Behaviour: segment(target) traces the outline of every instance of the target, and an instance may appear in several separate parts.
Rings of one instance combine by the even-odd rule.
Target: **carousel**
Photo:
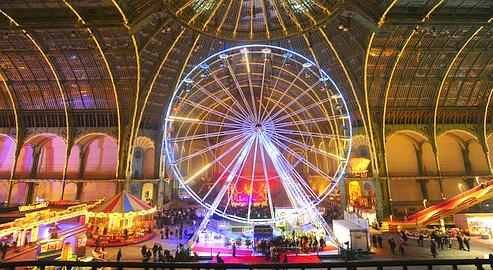
[[[151,207],[127,192],[123,191],[92,210],[89,214],[87,234],[88,238],[87,245],[92,246],[121,246],[145,241],[153,237],[152,229],[154,222],[154,216],[156,211],[156,207]]]

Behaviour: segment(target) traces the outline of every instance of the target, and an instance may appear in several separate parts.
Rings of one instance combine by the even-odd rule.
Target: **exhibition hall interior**
[[[371,269],[489,269],[493,264],[493,156],[493,6],[493,0],[0,0],[0,269],[138,269],[147,268],[298,269],[320,268]]]

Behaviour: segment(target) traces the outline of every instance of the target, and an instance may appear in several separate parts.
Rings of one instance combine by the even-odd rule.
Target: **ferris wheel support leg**
[[[226,179],[224,184],[205,215],[204,218],[188,243],[188,247],[192,248],[195,244],[203,230],[205,230],[207,226],[217,209],[219,205],[227,191],[230,184],[235,177],[237,173],[243,165],[245,160],[246,159],[254,141],[255,141],[255,137],[251,136],[240,151],[237,160]],[[221,174],[220,178],[222,178],[226,170]],[[233,162],[226,168],[228,169]]]
[[[331,229],[309,197],[298,182],[295,181],[290,172],[289,164],[288,164],[282,159],[282,155],[279,150],[274,144],[269,137],[262,133],[259,137],[262,144],[270,158],[275,169],[278,174],[282,184],[287,192],[289,197],[292,198],[293,207],[302,211],[305,210],[309,219],[317,229],[324,230],[329,238],[329,241],[338,246],[339,244],[334,234]]]

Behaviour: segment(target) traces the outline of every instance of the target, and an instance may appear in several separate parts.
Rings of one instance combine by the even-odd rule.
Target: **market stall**
[[[146,204],[127,192],[124,191],[103,203],[89,212],[89,218],[87,226],[87,236],[88,238],[87,245],[92,246],[118,246],[141,242],[149,239],[153,237],[152,230],[156,208]]]

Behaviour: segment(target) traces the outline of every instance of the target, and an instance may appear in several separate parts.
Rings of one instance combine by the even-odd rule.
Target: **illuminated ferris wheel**
[[[209,210],[207,219],[214,214],[235,221],[252,224],[270,224],[288,219],[296,215],[307,214],[317,223],[323,223],[316,209],[317,205],[337,188],[337,184],[344,173],[349,157],[352,137],[349,111],[341,93],[330,77],[312,61],[297,53],[280,47],[265,45],[247,45],[227,49],[209,57],[191,70],[175,89],[166,113],[165,128],[165,150],[174,177],[180,180],[183,187],[196,201]]]

